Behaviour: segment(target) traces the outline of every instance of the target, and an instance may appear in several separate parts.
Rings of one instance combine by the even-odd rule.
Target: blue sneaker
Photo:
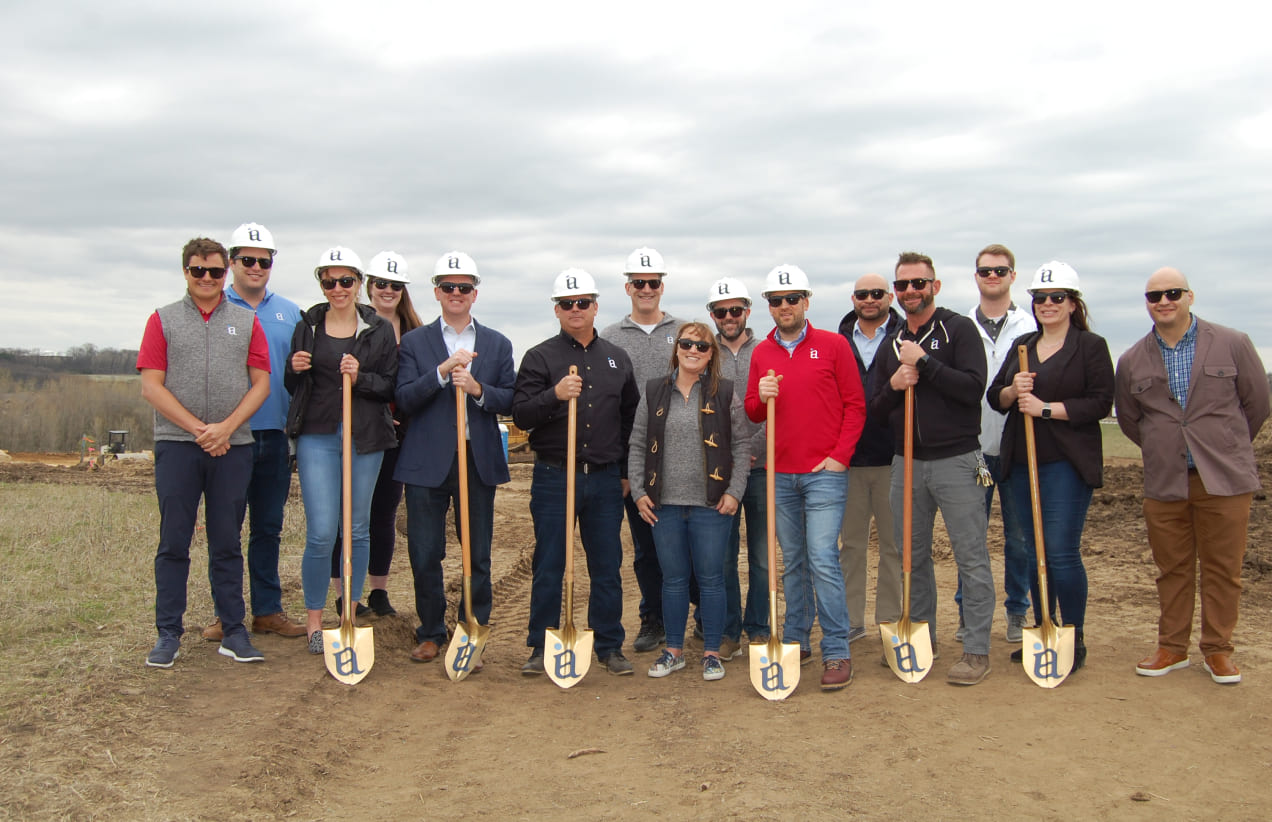
[[[171,668],[179,655],[180,638],[176,636],[168,635],[160,635],[155,646],[147,656],[145,664],[150,667],[165,668]]]
[[[264,655],[252,645],[245,629],[224,636],[218,651],[219,654],[232,658],[236,662],[245,663],[260,662],[264,661]]]
[[[707,681],[713,681],[722,679],[725,675],[725,669],[719,657],[712,655],[704,655],[702,659],[703,679]]]
[[[648,676],[654,678],[661,678],[666,676],[685,667],[686,663],[683,653],[679,656],[674,655],[669,651],[664,649],[654,663],[648,670]]]

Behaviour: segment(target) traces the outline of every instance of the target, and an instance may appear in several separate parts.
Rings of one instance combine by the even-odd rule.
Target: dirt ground
[[[1055,690],[1041,690],[1009,661],[1000,606],[993,631],[992,674],[978,687],[956,688],[944,682],[960,651],[953,640],[955,569],[947,544],[937,545],[940,657],[930,677],[906,685],[880,664],[881,643],[874,625],[853,647],[855,679],[846,691],[822,693],[818,658],[790,699],[769,703],[754,692],[744,655],[720,682],[704,683],[690,665],[685,672],[655,681],[643,674],[655,655],[631,653],[638,593],[626,568],[624,621],[636,676],[613,678],[595,665],[582,683],[566,691],[544,677],[523,678],[530,587],[529,465],[513,465],[513,482],[497,492],[492,630],[483,671],[455,684],[446,678],[441,663],[418,665],[408,659],[415,619],[404,537],[400,539],[389,591],[401,615],[374,620],[376,661],[370,676],[351,688],[335,681],[301,641],[270,636],[256,638],[268,660],[262,665],[233,665],[197,635],[210,613],[189,613],[181,658],[171,671],[142,667],[146,646],[114,661],[118,680],[84,697],[73,718],[0,727],[0,818],[295,819],[538,818],[868,818],[1267,819],[1272,814],[1272,507],[1262,493],[1254,504],[1241,622],[1235,640],[1246,681],[1219,687],[1206,674],[1194,645],[1191,668],[1157,679],[1137,677],[1132,667],[1155,646],[1156,595],[1140,509],[1141,468],[1134,462],[1110,466],[1094,498],[1084,544],[1090,584],[1087,666]],[[120,464],[99,471],[17,462],[0,465],[0,482],[105,483],[115,489],[153,494],[150,466]],[[285,602],[297,618],[302,610],[297,574],[285,575]],[[996,578],[1001,585],[1001,528],[990,525]],[[458,590],[458,556],[449,557],[452,599]],[[1266,442],[1260,448],[1265,475],[1272,459]],[[580,600],[586,602],[586,574],[582,572]]]

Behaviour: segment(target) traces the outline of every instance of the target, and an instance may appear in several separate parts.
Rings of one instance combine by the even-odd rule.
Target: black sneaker
[[[172,635],[160,635],[155,646],[148,655],[145,662],[147,666],[167,669],[172,667],[179,654],[180,638]]]
[[[390,603],[386,590],[382,589],[372,589],[368,596],[367,604],[370,610],[380,617],[391,615],[396,615],[396,611]],[[359,606],[359,612],[361,613],[361,606]]]
[[[237,662],[243,663],[264,662],[264,655],[252,645],[246,631],[242,630],[225,635],[218,650],[219,654],[230,658]]]
[[[633,673],[633,667],[630,661],[619,651],[613,651],[607,656],[599,660],[610,674],[621,676],[630,675]]]
[[[355,607],[355,618],[362,617],[372,613],[372,609],[358,602]],[[338,597],[335,602],[335,610],[338,618],[343,619],[343,597]]]
[[[541,648],[534,648],[528,660],[521,666],[521,674],[528,676],[540,675],[545,673],[544,660],[544,650]]]
[[[665,644],[666,638],[663,624],[647,617],[642,623],[633,645],[634,650],[638,652],[645,652],[652,651]]]

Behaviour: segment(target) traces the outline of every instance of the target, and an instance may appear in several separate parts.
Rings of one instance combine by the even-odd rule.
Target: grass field
[[[1101,426],[1104,454],[1105,458],[1124,458],[1137,460],[1141,458],[1141,449],[1128,439],[1123,433],[1115,421],[1109,419],[1102,422]]]

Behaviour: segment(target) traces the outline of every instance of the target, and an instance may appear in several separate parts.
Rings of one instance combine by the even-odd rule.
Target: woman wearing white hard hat
[[[288,418],[288,434],[297,438],[297,462],[306,519],[306,545],[301,565],[310,653],[323,654],[321,624],[330,578],[331,553],[337,538],[341,506],[343,374],[352,378],[352,566],[352,593],[359,600],[367,571],[371,499],[385,450],[397,444],[389,408],[394,392],[397,369],[397,351],[392,326],[356,300],[364,277],[361,260],[348,248],[334,247],[321,256],[314,272],[327,298],[304,313],[294,332],[284,385],[293,396]]]
[[[1076,270],[1055,260],[1039,267],[1029,287],[1038,331],[1021,336],[1015,344],[1027,346],[1029,371],[1020,372],[1018,356],[1008,358],[987,389],[987,401],[1007,416],[1001,447],[1001,469],[1007,489],[1015,498],[1027,542],[1036,625],[1040,620],[1036,559],[1023,415],[1033,416],[1038,464],[1039,492],[1051,613],[1061,615],[1064,624],[1075,626],[1074,671],[1085,663],[1084,621],[1087,598],[1087,578],[1081,554],[1081,537],[1094,488],[1102,486],[1103,455],[1100,422],[1111,411],[1114,393],[1114,370],[1105,339],[1091,332]],[[1011,658],[1019,662],[1024,654],[1018,649]]]

